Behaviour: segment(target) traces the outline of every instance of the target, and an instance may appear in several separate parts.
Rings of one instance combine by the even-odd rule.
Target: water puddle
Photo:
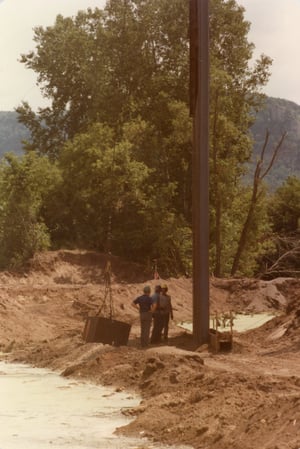
[[[242,332],[252,329],[254,329],[261,326],[275,317],[275,314],[260,313],[258,314],[234,314],[233,317],[233,328],[232,326],[233,331]],[[218,327],[219,332],[230,330],[230,325],[228,319],[225,324],[223,324],[222,321]],[[183,322],[178,325],[181,327],[192,332],[192,323]],[[210,323],[210,328],[215,328],[214,318],[211,318]]]
[[[264,313],[260,313],[258,314],[250,314],[252,315],[244,314],[236,314],[234,317],[233,326],[233,330],[235,330],[239,332],[242,332],[260,327],[261,326],[275,317],[275,315],[273,314]]]
[[[140,399],[124,392],[116,392],[112,389],[87,383],[83,383],[61,377],[57,374],[43,369],[33,368],[25,365],[0,362],[0,421],[1,425],[0,438],[0,449],[64,449],[68,448],[77,449],[137,449],[142,447],[146,449],[155,448],[166,449],[171,447],[152,444],[144,440],[123,438],[112,434],[116,428],[127,424],[130,420],[121,414],[121,409],[134,407],[139,404]],[[175,449],[184,449],[182,446]]]

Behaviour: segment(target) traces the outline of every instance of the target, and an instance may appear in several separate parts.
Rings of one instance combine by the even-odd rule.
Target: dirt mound
[[[287,295],[286,298],[287,305],[283,313],[277,316],[260,327],[244,334],[243,338],[248,340],[248,342],[259,342],[261,348],[269,349],[268,353],[286,354],[288,352],[298,352],[300,349],[300,297],[298,293],[300,285],[299,281],[292,281],[293,288],[289,285],[289,281],[287,279],[282,285]]]
[[[48,278],[59,284],[74,284],[103,283],[104,279],[104,273],[108,267],[108,263],[110,264],[111,276],[113,282],[121,283],[140,282],[145,282],[152,274],[140,265],[134,263],[125,261],[118,257],[93,251],[67,250],[60,250],[38,253],[29,263],[29,268],[28,275],[36,277],[40,274],[43,279]]]
[[[220,291],[224,291],[223,298],[224,308],[229,307],[236,312],[258,313],[270,310],[284,310],[289,301],[288,289],[284,287],[290,283],[290,279],[282,278],[269,281],[265,281],[254,279],[219,279],[213,278],[211,281],[211,285],[212,305],[214,305],[214,289],[216,289],[216,299],[215,304],[217,309],[220,309]]]

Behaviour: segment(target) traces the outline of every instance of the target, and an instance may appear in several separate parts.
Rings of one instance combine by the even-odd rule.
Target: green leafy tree
[[[103,111],[106,93],[107,81],[103,72],[107,67],[103,50],[102,12],[96,8],[95,12],[88,9],[87,13],[79,12],[75,19],[67,18],[58,15],[54,26],[45,28],[41,27],[35,28],[34,40],[37,46],[36,52],[32,51],[21,57],[21,62],[38,74],[38,81],[44,96],[52,103],[49,107],[39,108],[38,113],[34,113],[28,103],[24,102],[17,110],[19,114],[19,120],[27,126],[31,132],[31,141],[27,143],[26,148],[33,149],[41,154],[47,154],[56,159],[62,144],[68,139],[73,138],[76,133],[80,132]]]
[[[114,129],[114,146],[129,134],[132,154],[137,162],[145,164],[152,172],[151,178],[152,190],[148,187],[148,194],[158,202],[154,208],[161,211],[162,202],[172,215],[172,227],[183,210],[182,221],[184,228],[188,227],[185,219],[191,215],[190,167],[191,145],[191,125],[187,108],[188,88],[188,5],[184,2],[175,0],[171,9],[169,2],[152,0],[148,2],[134,1],[108,1],[104,11],[97,10],[78,14],[74,20],[57,17],[54,27],[35,29],[36,51],[22,56],[22,62],[29,68],[37,72],[44,94],[53,102],[51,107],[42,109],[36,114],[25,104],[18,108],[19,119],[31,129],[32,141],[27,148],[60,160],[61,166],[66,167],[66,150],[62,149],[65,139],[73,139],[76,133],[89,133],[87,126],[95,121],[105,123]],[[91,236],[96,233],[103,246],[103,237],[107,230],[108,212],[100,212],[100,208],[91,208],[87,214],[85,202],[75,197],[72,187],[68,188],[67,176],[71,176],[69,183],[73,182],[73,174],[63,169],[64,185],[58,202],[65,205],[59,208],[62,212],[62,217],[51,221],[51,216],[46,219],[57,240],[62,242],[67,234],[78,242],[78,235],[85,234],[79,228],[85,229],[92,241],[98,240]],[[148,214],[133,212],[135,207],[132,201],[130,214],[125,215],[120,211],[113,217],[114,235],[118,235],[120,247],[125,251],[124,228],[132,235],[132,228],[141,237],[146,239],[143,230]],[[149,249],[157,237],[157,232],[151,232],[150,244],[136,244],[141,255],[146,248],[150,258]],[[77,178],[81,176],[86,164],[79,164]],[[107,195],[106,202],[110,202],[111,196],[107,189],[101,196]],[[69,149],[68,164],[76,156]],[[116,216],[120,218],[123,230],[117,231],[118,223]],[[83,183],[89,179],[86,172],[82,174]],[[163,195],[167,195],[166,201],[161,200]],[[165,226],[168,236],[170,226]],[[85,216],[86,227],[82,225]],[[86,190],[90,192],[91,188],[87,185]]]
[[[272,244],[258,260],[260,264],[260,276],[266,279],[271,279],[280,276],[287,276],[300,277],[300,243],[299,236],[300,214],[299,199],[300,201],[300,182],[299,178],[291,176],[268,198],[268,208],[269,222],[271,227],[270,238]]]
[[[19,158],[11,154],[7,154],[0,168],[0,192],[1,202],[0,225],[0,263],[2,267],[17,267],[21,265],[32,256],[37,251],[49,248],[50,244],[50,240],[48,231],[42,217],[43,202],[50,193],[53,186],[57,178],[57,174],[55,169],[46,158],[39,158],[35,153],[30,153],[25,156]]]
[[[95,121],[105,122],[120,131],[124,122],[130,121],[139,114],[161,126],[165,125],[161,121],[168,99],[179,96],[187,101],[187,82],[188,77],[187,44],[188,15],[186,1],[174,0],[171,7],[168,1],[151,0],[147,2],[110,0],[103,11],[98,9],[79,12],[74,19],[57,16],[54,27],[38,27],[34,29],[35,34],[36,50],[22,55],[21,62],[38,74],[38,81],[45,97],[50,100],[51,106],[39,109],[36,115],[26,102],[18,108],[20,121],[30,128],[32,140],[27,147],[55,156],[59,153],[61,145],[67,138],[73,138],[76,133],[86,130],[87,126]]]
[[[44,94],[50,101],[50,106],[34,113],[26,102],[18,108],[19,120],[31,130],[31,140],[25,147],[58,161],[64,174],[61,200],[63,215],[52,222],[50,227],[60,242],[68,235],[75,241],[87,244],[87,234],[99,249],[103,243],[111,207],[115,233],[118,237],[119,251],[126,251],[126,229],[130,236],[135,232],[136,255],[145,253],[157,240],[157,232],[142,232],[149,225],[147,211],[153,214],[164,205],[164,226],[160,225],[162,236],[161,241],[168,241],[170,229],[174,224],[173,246],[178,248],[180,229],[185,236],[191,224],[191,123],[188,113],[188,93],[189,77],[188,2],[184,0],[123,0],[108,0],[103,12],[99,9],[80,11],[74,19],[57,16],[54,26],[35,29],[36,49],[20,58],[26,67],[35,71]],[[234,221],[238,215],[234,209],[235,199],[239,194],[246,163],[251,156],[252,144],[248,131],[253,119],[253,111],[260,106],[262,99],[260,89],[268,81],[271,60],[263,54],[251,68],[253,45],[246,40],[250,24],[244,20],[244,10],[233,0],[210,0],[211,105],[210,112],[211,134],[210,179],[211,227],[211,265],[216,276],[227,274],[227,261],[232,259],[236,246],[232,245],[232,229],[242,229]],[[133,163],[142,164],[148,177],[138,199],[124,193],[125,180],[122,176],[113,191],[98,179],[103,166],[107,171],[114,152],[126,159],[130,153],[129,164],[120,167],[132,175]],[[81,144],[84,136],[90,135],[93,123],[100,123],[112,132],[111,142],[101,149],[96,149],[97,171]],[[122,207],[115,206],[115,191],[121,199]],[[78,189],[72,190],[73,179],[80,181]],[[138,237],[146,240],[138,244]],[[121,229],[121,224],[127,223],[126,228]]]
[[[113,132],[107,125],[95,124],[90,127],[86,133],[78,134],[73,140],[68,142],[63,149],[60,160],[60,166],[62,173],[62,200],[65,206],[61,213],[60,226],[64,228],[65,239],[70,238],[79,245],[91,248],[104,249],[107,242],[110,223],[115,227],[119,223],[122,228],[125,223],[119,218],[123,215],[135,213],[142,205],[145,199],[144,185],[148,183],[149,170],[143,163],[133,160],[131,153],[131,144],[127,141],[121,141],[116,143]]]
[[[59,241],[65,245],[109,251],[143,263],[150,266],[153,259],[158,258],[162,273],[175,273],[190,272],[191,232],[183,219],[179,219],[172,204],[176,186],[169,183],[158,191],[151,181],[152,172],[144,163],[136,161],[132,156],[134,149],[133,141],[138,141],[138,123],[128,124],[122,140],[116,143],[113,130],[106,125],[93,124],[86,133],[79,134],[63,148],[60,159],[62,182],[60,186],[60,200],[63,207],[59,207],[53,223],[46,222],[55,241]]]
[[[288,177],[286,181],[278,188],[271,198],[269,209],[269,214],[274,232],[281,234],[290,234],[298,231],[300,223],[300,179],[296,177]]]

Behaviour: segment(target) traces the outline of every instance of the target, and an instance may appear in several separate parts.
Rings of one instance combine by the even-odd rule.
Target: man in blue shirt
[[[139,310],[140,314],[141,336],[141,346],[146,348],[149,344],[150,331],[152,319],[152,313],[155,309],[155,305],[153,304],[153,300],[151,296],[150,297],[151,290],[150,286],[146,285],[143,290],[144,294],[136,298],[133,302],[133,306]]]

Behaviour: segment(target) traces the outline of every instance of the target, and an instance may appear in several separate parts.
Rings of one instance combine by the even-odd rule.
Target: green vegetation
[[[109,0],[104,10],[96,9],[79,12],[74,19],[58,16],[53,27],[34,29],[35,50],[22,56],[21,61],[27,68],[36,71],[43,94],[50,100],[51,106],[34,113],[29,104],[24,103],[17,109],[19,122],[29,130],[30,136],[24,145],[24,155],[19,158],[7,156],[2,163],[0,175],[0,262],[3,267],[21,264],[36,251],[44,248],[77,247],[107,251],[150,266],[156,258],[160,273],[177,275],[191,272],[191,178],[192,124],[189,116],[188,91],[189,80],[188,3],[184,0],[129,0],[124,2]],[[271,218],[275,216],[268,208],[267,190],[260,178],[253,197],[253,187],[245,187],[245,178],[254,147],[249,129],[255,120],[254,111],[259,111],[265,101],[260,89],[269,81],[271,60],[263,55],[251,66],[253,46],[247,39],[250,24],[245,21],[242,8],[233,0],[210,0],[211,81],[210,104],[210,221],[211,269],[216,276],[239,275],[253,275],[262,265],[263,258],[274,250]]]
[[[269,199],[268,210],[270,223],[272,223],[272,245],[263,255],[261,259],[261,270],[266,278],[271,278],[279,276],[292,276],[299,277],[300,269],[300,247],[299,243],[300,227],[300,179],[296,177],[289,177],[275,192]]]
[[[1,267],[17,267],[32,256],[37,251],[50,247],[49,233],[42,218],[42,210],[59,178],[59,174],[55,169],[54,165],[49,163],[48,158],[43,157],[39,157],[34,153],[30,153],[21,158],[11,154],[6,156],[2,162],[0,168],[0,178],[1,184],[0,193],[1,203],[0,226],[1,231],[0,236],[1,247],[0,260]]]

